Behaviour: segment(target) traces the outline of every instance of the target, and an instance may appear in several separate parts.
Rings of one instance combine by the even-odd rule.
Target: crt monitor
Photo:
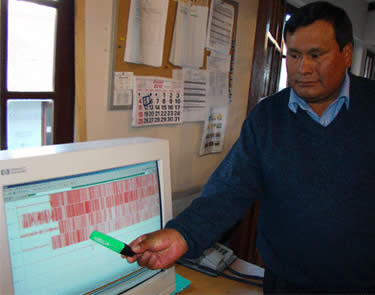
[[[159,139],[145,138],[127,138],[47,146],[0,152],[0,294],[127,294],[169,294],[174,291],[174,269],[160,270],[151,270],[141,267],[136,263],[130,264],[117,253],[89,239],[90,234],[94,229],[127,243],[142,234],[161,229],[172,216],[170,170],[168,141]]]

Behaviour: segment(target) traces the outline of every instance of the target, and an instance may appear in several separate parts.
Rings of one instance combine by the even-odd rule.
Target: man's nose
[[[305,74],[310,73],[312,72],[314,67],[314,63],[311,57],[307,56],[301,56],[300,61],[299,59],[299,64],[298,68],[300,73]]]

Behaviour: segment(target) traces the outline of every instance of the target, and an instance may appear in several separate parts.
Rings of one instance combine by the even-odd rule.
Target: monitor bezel
[[[13,287],[7,229],[4,209],[3,188],[5,186],[54,178],[64,177],[75,174],[90,173],[96,171],[138,164],[156,160],[159,173],[159,181],[161,205],[161,218],[163,227],[172,217],[171,184],[170,178],[169,145],[167,140],[137,137],[84,142],[24,149],[20,150],[0,151],[1,166],[0,171],[0,271],[1,275],[0,282],[0,294],[14,294]],[[170,285],[172,278],[174,287],[174,269],[170,268],[152,277],[143,283],[128,290],[125,294],[136,294],[140,292],[146,293],[149,288],[151,294],[156,294],[157,285]],[[111,294],[112,290],[108,289],[107,293],[102,294]],[[59,169],[51,169],[51,167],[59,167]],[[169,294],[173,291],[168,290]]]

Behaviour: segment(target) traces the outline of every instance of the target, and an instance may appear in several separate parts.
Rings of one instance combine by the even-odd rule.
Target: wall
[[[239,134],[241,125],[246,116],[247,103],[257,14],[258,0],[239,0],[239,12],[237,28],[236,51],[233,79],[233,101],[229,108],[229,118],[225,141],[224,152],[201,157],[198,155],[203,123],[188,123],[178,126],[131,128],[131,111],[108,111],[108,87],[110,63],[112,59],[111,48],[113,0],[86,0],[85,20],[86,40],[86,88],[87,140],[93,140],[122,137],[139,136],[160,137],[170,141],[172,188],[175,198],[199,191],[210,175],[227,153]]]
[[[375,10],[368,12],[368,15],[365,33],[365,39],[370,47],[372,47],[372,49],[375,53],[374,49],[375,47]]]

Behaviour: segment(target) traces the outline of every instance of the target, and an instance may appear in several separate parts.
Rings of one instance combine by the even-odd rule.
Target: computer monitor
[[[90,233],[94,230],[100,231],[128,244],[139,235],[161,229],[172,216],[170,170],[168,141],[159,139],[145,138],[128,138],[57,145],[0,152],[0,294],[137,294],[169,294],[174,291],[174,269],[160,270],[151,270],[141,267],[136,263],[130,264],[117,253],[89,239]]]

